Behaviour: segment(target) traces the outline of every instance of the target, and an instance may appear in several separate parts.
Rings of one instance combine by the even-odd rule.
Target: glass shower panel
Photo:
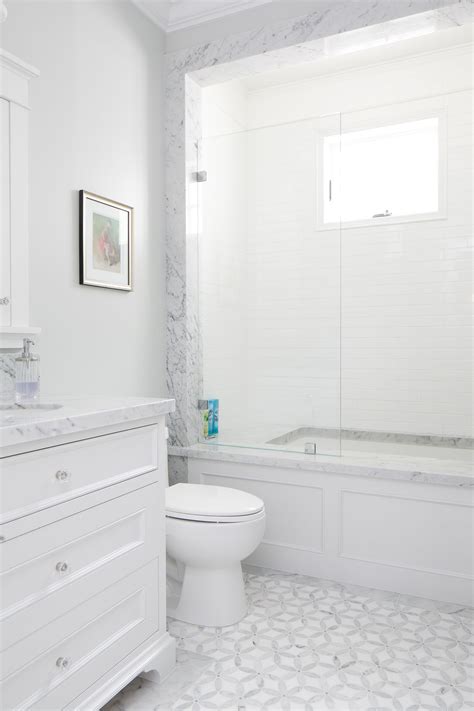
[[[338,455],[340,451],[340,229],[337,220],[326,226],[321,218],[325,192],[331,188],[325,180],[322,165],[322,129],[337,137],[340,126],[340,116],[333,116],[210,136],[201,142],[202,169],[207,171],[207,181],[200,185],[199,275],[202,399],[218,398],[220,403],[219,437],[205,441],[212,444],[281,450],[300,453]]]
[[[338,189],[340,194],[342,289],[341,312],[342,333],[342,453],[372,453],[469,461],[472,454],[472,197],[472,121],[473,91],[469,89],[342,114],[338,162],[340,173]]]

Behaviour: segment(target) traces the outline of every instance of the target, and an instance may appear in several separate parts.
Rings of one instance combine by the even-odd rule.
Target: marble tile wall
[[[20,351],[2,350],[4,351],[0,351],[0,405],[7,405],[12,403],[14,399],[15,389],[15,358]]]
[[[166,158],[167,254],[167,365],[169,393],[176,399],[176,411],[170,421],[170,445],[189,446],[197,442],[199,421],[197,406],[200,386],[198,304],[198,241],[197,188],[192,175],[198,168],[198,144],[201,134],[200,87],[287,65],[314,60],[321,56],[350,51],[382,40],[387,42],[443,28],[465,24],[473,20],[473,0],[460,0],[452,5],[442,0],[380,0],[373,2],[366,0],[326,0],[314,13],[236,35],[229,35],[219,40],[169,54],[166,59],[166,110],[165,133]],[[185,466],[180,466],[179,471],[170,471],[171,478],[177,481],[186,479]]]

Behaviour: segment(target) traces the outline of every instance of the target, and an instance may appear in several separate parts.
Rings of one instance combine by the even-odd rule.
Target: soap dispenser
[[[21,405],[33,403],[39,398],[40,386],[40,375],[39,364],[40,360],[38,356],[31,353],[30,348],[34,343],[31,339],[25,338],[23,341],[23,348],[22,352],[15,360],[15,372],[16,380],[15,384],[16,396],[16,402]]]

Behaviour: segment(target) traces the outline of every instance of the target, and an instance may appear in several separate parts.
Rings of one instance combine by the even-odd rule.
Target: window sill
[[[365,220],[347,222],[317,223],[316,228],[317,231],[342,230],[370,227],[374,227],[378,228],[386,226],[433,221],[441,221],[447,219],[447,214],[441,213],[430,213],[426,214],[388,217],[373,218]]]

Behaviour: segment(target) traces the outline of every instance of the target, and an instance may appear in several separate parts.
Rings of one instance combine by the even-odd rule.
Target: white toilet
[[[173,560],[168,560],[168,616],[200,626],[220,627],[234,624],[246,615],[247,607],[241,565],[241,561],[253,552],[262,540],[265,528],[265,511],[263,501],[251,494],[231,488],[197,484],[184,484],[180,483],[166,489],[166,540],[167,554]]]

